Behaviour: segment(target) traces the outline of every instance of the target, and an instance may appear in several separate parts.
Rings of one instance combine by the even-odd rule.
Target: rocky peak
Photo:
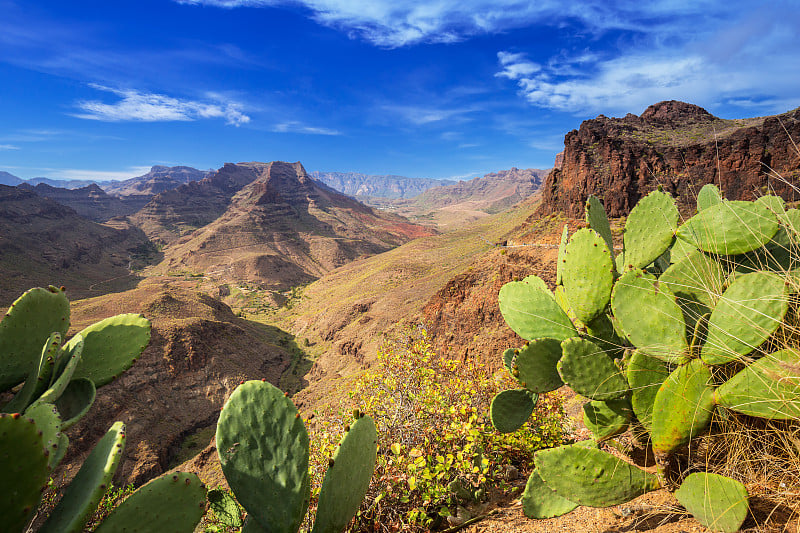
[[[674,100],[658,102],[650,106],[640,115],[640,118],[646,122],[656,125],[666,125],[689,124],[699,122],[708,122],[714,120],[716,117],[701,107],[696,105]]]

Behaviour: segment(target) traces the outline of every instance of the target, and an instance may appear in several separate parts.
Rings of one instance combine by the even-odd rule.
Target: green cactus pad
[[[683,313],[671,291],[664,285],[658,284],[654,277],[639,270],[632,270],[625,273],[615,284],[611,304],[614,315],[629,341],[640,350],[650,355],[669,362],[678,362],[683,360],[688,347]]]
[[[195,474],[178,472],[160,477],[142,486],[115,509],[108,516],[95,531],[99,533],[149,533],[156,530],[160,533],[185,533],[193,531],[205,512],[206,488]]]
[[[747,366],[716,390],[716,400],[718,404],[732,410],[751,416],[773,419],[800,419],[800,352],[793,349],[785,349],[766,356]]]
[[[617,357],[620,353],[623,342],[618,336],[613,322],[611,318],[608,314],[604,313],[598,316],[586,325],[586,337],[594,342],[611,357]]]
[[[56,408],[52,404],[36,402],[25,411],[24,416],[33,420],[42,435],[43,447],[48,458],[48,467],[52,470],[58,463],[63,456],[63,450],[59,450],[62,435],[61,418]]]
[[[706,429],[710,424],[715,405],[711,371],[701,360],[695,359],[679,367],[670,374],[658,390],[654,403],[651,435],[653,451],[658,454],[669,455]]]
[[[779,326],[788,309],[788,291],[782,277],[770,272],[754,272],[736,276],[735,280],[723,294],[709,319],[706,341],[702,349],[701,356],[706,363],[712,365],[726,363],[748,354],[769,338]]]
[[[670,249],[670,262],[674,264],[689,256],[692,253],[699,250],[694,245],[680,239],[676,239]]]
[[[81,335],[77,334],[70,341],[69,346],[65,346],[56,363],[54,374],[58,374],[58,376],[49,388],[39,397],[39,401],[51,403],[55,403],[62,394],[69,384],[80,361],[82,354],[84,345]]]
[[[125,425],[121,422],[115,422],[106,434],[96,445],[64,492],[63,497],[42,526],[38,533],[57,532],[81,532],[107,490],[121,458],[125,444]]]
[[[239,503],[265,528],[276,531],[297,531],[307,510],[310,494],[308,471],[309,457],[309,442],[306,429],[293,402],[269,382],[249,381],[237,387],[222,410],[217,424],[216,441],[222,470]]]
[[[786,204],[782,197],[772,195],[764,195],[756,199],[754,202],[765,207],[781,219],[786,212]]]
[[[54,364],[60,350],[61,338],[59,332],[53,332],[42,349],[38,365],[33,368],[25,381],[24,385],[11,401],[3,407],[3,411],[9,413],[22,412],[30,405],[47,389],[50,382],[53,371]]]
[[[561,516],[568,513],[577,508],[578,504],[560,496],[544,483],[535,468],[529,477],[524,491],[521,500],[523,511],[526,517],[536,519],[543,519]]]
[[[537,451],[535,458],[536,468],[544,482],[559,495],[581,505],[593,507],[608,507],[629,501],[645,493],[660,488],[657,477],[606,452],[593,448],[575,444]]]
[[[594,400],[609,400],[622,398],[628,392],[628,383],[612,359],[599,347],[594,343],[586,339],[574,337],[561,343],[563,355],[558,363],[557,368],[562,380],[578,393]]]
[[[210,508],[213,512],[215,517],[221,524],[227,528],[241,528],[243,524],[240,508],[235,499],[230,493],[220,489],[213,489],[208,491],[207,497]]]
[[[720,531],[724,533],[735,533],[739,530],[747,516],[749,501],[749,496],[746,488],[742,483],[720,475],[711,473],[692,473],[684,480],[679,489],[675,492],[675,496],[682,505],[704,526],[713,531]]]
[[[0,391],[4,391],[23,381],[38,364],[43,345],[53,332],[58,332],[63,338],[69,327],[69,303],[63,291],[52,287],[48,289],[40,288],[30,289],[14,302],[0,324]]]
[[[563,285],[557,285],[553,293],[554,298],[559,306],[569,318],[576,328],[586,327],[577,317],[575,313],[571,308],[567,299]]]
[[[368,488],[373,473],[377,455],[377,433],[374,421],[368,416],[362,416],[351,424],[350,429],[343,438],[329,465],[320,490],[317,511],[312,533],[339,533],[344,530],[359,508]]]
[[[631,405],[629,399],[619,399],[621,400],[593,401],[588,402],[583,405],[583,420],[585,425],[592,433],[595,439],[599,442],[606,440],[622,433],[627,430],[631,417]]]
[[[559,285],[562,283],[562,276],[563,264],[565,261],[564,255],[569,235],[568,229],[568,225],[566,223],[563,228],[562,234],[558,250],[556,268],[556,284]]]
[[[0,414],[0,495],[0,512],[4,531],[22,531],[32,513],[37,507],[49,475],[48,462],[43,445],[43,440],[39,430],[33,420],[17,415]]]
[[[538,399],[538,395],[526,389],[516,389],[503,391],[499,393],[493,398],[490,408],[490,417],[492,425],[501,433],[510,433],[515,431],[521,427],[530,417]]]
[[[652,431],[652,417],[654,401],[660,386],[669,375],[667,364],[659,359],[649,356],[643,352],[636,350],[633,354],[626,369],[626,373],[629,385],[632,391],[631,396],[631,406],[638,420],[648,431]]]
[[[515,359],[516,351],[518,350],[512,349],[506,349],[503,353],[503,363],[505,368],[511,373],[513,369],[513,363]]]
[[[674,200],[670,195],[656,190],[641,199],[632,210],[626,221],[623,236],[625,268],[643,268],[653,262],[669,248],[674,239],[675,232],[678,226],[679,213]]]
[[[715,306],[724,289],[727,274],[721,264],[711,257],[697,250],[692,250],[688,255],[668,268],[659,278],[659,282],[667,285],[679,300],[684,299],[696,301],[711,309]]]
[[[604,207],[598,198],[591,194],[585,203],[585,216],[587,224],[604,239],[613,259],[614,255],[614,247],[612,235],[609,222]]]
[[[557,339],[541,338],[532,341],[518,351],[514,367],[518,371],[513,373],[524,387],[536,393],[542,393],[551,391],[561,387],[563,383],[557,369],[557,364],[562,355],[561,343]]]
[[[562,281],[567,299],[579,320],[585,323],[589,322],[604,311],[610,299],[611,292],[615,270],[610,252],[602,237],[591,229],[583,228],[573,234],[565,250],[565,261],[562,268]]]
[[[555,300],[551,292],[535,281],[536,276],[530,276],[521,282],[511,282],[504,285],[501,289],[499,295],[499,306],[502,314],[508,326],[524,339],[529,340],[546,337],[562,340],[576,335],[576,331],[571,321]]]
[[[81,360],[75,372],[74,377],[91,379],[98,388],[108,383],[131,366],[139,356],[149,342],[151,325],[149,320],[138,314],[123,314],[105,319],[86,328],[79,333],[84,338],[84,346]],[[74,340],[70,340],[65,347],[70,347]]]
[[[778,219],[766,206],[757,203],[741,201],[724,201],[702,210],[679,228],[677,232],[678,237],[694,245],[701,250],[711,253],[723,255],[737,255],[757,249],[769,242],[779,229]]]
[[[722,196],[718,188],[713,184],[706,184],[700,190],[697,197],[697,211],[702,211],[723,202]]]
[[[63,420],[63,429],[67,429],[73,425],[90,410],[96,396],[96,390],[94,384],[91,380],[84,378],[79,378],[70,381],[63,393],[58,399],[55,404]]]

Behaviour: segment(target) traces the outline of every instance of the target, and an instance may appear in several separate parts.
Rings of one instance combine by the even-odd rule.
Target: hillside
[[[18,187],[36,194],[41,197],[49,199],[74,210],[80,216],[96,222],[104,222],[115,216],[123,216],[132,214],[138,210],[139,206],[130,204],[119,198],[108,195],[102,188],[95,184],[73,189],[55,187],[42,183],[32,186],[27,183],[22,183]]]
[[[215,176],[187,186],[186,193],[201,192],[186,199],[183,187],[157,196],[147,208],[158,206],[164,214],[178,213],[185,204],[195,203],[197,210],[204,199],[208,207],[199,212],[181,212],[185,218],[203,226],[181,238],[173,240],[165,250],[165,260],[153,271],[160,273],[181,270],[206,273],[218,280],[252,281],[262,287],[285,290],[294,285],[304,284],[354,259],[383,252],[417,237],[429,235],[433,232],[396,216],[378,212],[348,197],[321,186],[308,176],[300,163],[273,162],[227,165]],[[236,192],[230,188],[222,192],[217,184],[223,174],[230,184],[235,179],[250,180]],[[172,228],[181,224],[173,219]],[[234,193],[227,199],[225,192]]]
[[[123,224],[113,227],[97,224],[81,217],[72,209],[17,187],[0,186],[0,270],[4,275],[0,279],[0,303],[8,304],[30,286],[65,285],[71,298],[76,298],[116,291],[129,286],[137,280],[129,271],[129,267],[155,253],[142,232],[135,228]]]
[[[145,196],[149,197],[192,181],[198,181],[206,177],[210,173],[186,166],[177,166],[171,167],[156,165],[146,174],[126,180],[105,182],[100,185],[110,195],[123,197],[138,196]]]
[[[118,379],[98,391],[97,398],[88,416],[69,431],[70,451],[66,463],[81,464],[73,460],[84,456],[115,420],[126,421],[127,444],[124,458],[117,473],[116,483],[142,483],[166,471],[176,462],[181,462],[206,445],[211,438],[219,411],[227,397],[242,379],[265,379],[277,384],[294,356],[286,335],[275,329],[237,318],[229,308],[217,300],[196,291],[191,284],[155,278],[143,281],[135,290],[73,302],[70,334],[108,316],[129,312],[142,313],[151,320],[153,325],[151,342],[138,361]],[[192,448],[192,441],[202,442],[197,450]]]
[[[729,199],[747,200],[771,190],[790,200],[800,199],[796,186],[800,177],[800,154],[793,143],[800,139],[800,108],[775,116],[730,120],[715,117],[699,106],[674,101],[653,104],[639,116],[629,114],[623,118],[608,118],[602,115],[582,123],[579,129],[566,134],[562,165],[548,175],[542,188],[543,200],[540,212],[544,214],[561,211],[571,216],[581,216],[586,198],[592,193],[602,199],[610,216],[625,216],[642,196],[659,186],[674,196],[685,210],[694,209],[694,197],[705,183],[716,183]]]
[[[411,178],[394,175],[369,175],[353,172],[327,172],[313,171],[309,175],[313,178],[342,193],[356,198],[368,205],[372,205],[380,199],[398,199],[411,198],[433,187],[455,184],[450,180],[439,180],[427,178]]]
[[[0,171],[0,185],[16,186],[24,182],[22,179],[9,173],[4,171]]]
[[[410,200],[399,200],[383,203],[382,207],[389,209],[416,222],[430,224],[442,230],[454,228],[504,210],[533,195],[539,188],[548,170],[511,168],[513,169],[491,173],[470,180],[431,188]]]

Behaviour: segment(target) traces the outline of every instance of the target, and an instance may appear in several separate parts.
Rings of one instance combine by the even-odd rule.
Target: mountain
[[[68,189],[73,189],[86,187],[92,185],[101,185],[108,182],[103,181],[74,179],[70,180],[54,179],[42,177],[38,177],[29,179],[23,181],[31,186],[35,186],[42,184],[52,187]]]
[[[178,166],[170,167],[157,165],[151,167],[150,171],[144,175],[121,181],[104,182],[102,187],[108,194],[116,196],[151,196],[177,187],[188,182],[201,180],[210,173],[186,166]]]
[[[431,230],[411,223],[397,216],[378,212],[348,197],[319,184],[308,176],[300,163],[271,162],[227,164],[213,176],[158,195],[134,218],[151,236],[168,242],[164,260],[154,271],[161,272],[184,270],[207,273],[221,279],[253,281],[264,287],[287,289],[291,286],[310,281],[339,266],[360,257],[383,252],[414,238],[432,234]],[[179,239],[175,230],[198,227]]]
[[[440,229],[452,228],[507,209],[537,192],[548,170],[536,169],[514,169],[491,173],[466,181],[431,188],[412,199],[395,201],[383,207],[392,210],[416,222],[433,224]]]
[[[695,196],[704,183],[716,183],[729,199],[747,200],[771,190],[789,200],[800,200],[800,193],[796,188],[800,174],[800,152],[795,145],[800,139],[800,108],[779,115],[744,119],[723,119],[714,116],[701,107],[677,101],[665,101],[650,106],[639,116],[629,114],[623,118],[608,118],[603,115],[583,122],[578,130],[566,134],[562,163],[548,175],[542,188],[543,200],[539,213],[546,214],[561,211],[570,216],[581,217],[585,201],[591,193],[600,198],[610,216],[625,216],[642,196],[660,186],[675,197],[682,209],[693,210]]]
[[[80,216],[96,222],[103,222],[113,217],[133,214],[138,210],[137,206],[128,204],[122,199],[110,196],[95,183],[84,187],[72,189],[53,187],[41,182],[34,187],[25,182],[18,187],[35,193],[41,197],[49,199],[74,209]]]
[[[120,223],[113,227],[94,223],[81,217],[72,209],[21,188],[0,185],[0,273],[0,303],[10,303],[25,290],[36,285],[65,285],[71,298],[82,297],[116,291],[130,286],[136,279],[129,270],[135,261],[147,259],[156,253],[141,230]]]
[[[373,197],[395,199],[413,197],[433,187],[456,183],[449,180],[439,180],[427,178],[411,178],[395,175],[369,175],[352,172],[323,172],[315,171],[308,174],[313,178],[344,194],[354,197],[370,205],[369,199]]]
[[[24,182],[23,180],[9,173],[4,171],[0,171],[0,185],[16,186]]]

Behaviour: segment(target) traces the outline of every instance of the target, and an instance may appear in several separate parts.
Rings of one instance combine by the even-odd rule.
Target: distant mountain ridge
[[[72,189],[53,187],[44,183],[39,183],[33,187],[27,182],[18,185],[18,188],[33,192],[41,197],[49,199],[74,209],[78,215],[95,222],[104,222],[116,216],[130,215],[139,209],[135,206],[130,206],[122,199],[107,194],[104,190],[94,183],[84,187]]]
[[[433,187],[457,183],[450,180],[440,180],[428,178],[412,178],[396,175],[370,175],[354,172],[326,172],[314,171],[308,174],[313,178],[346,195],[356,197],[374,197],[394,199],[411,198]]]

